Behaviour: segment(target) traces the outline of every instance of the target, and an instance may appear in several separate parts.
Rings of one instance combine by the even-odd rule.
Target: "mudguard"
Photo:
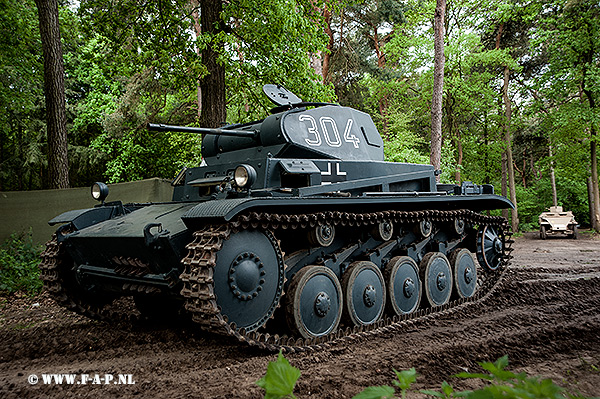
[[[72,223],[75,228],[79,230],[112,218],[121,214],[123,214],[123,205],[118,201],[117,203],[105,204],[105,205],[92,208],[68,211],[57,216],[49,221],[48,224],[52,226],[59,224]]]
[[[504,197],[492,194],[480,195],[427,195],[420,196],[415,193],[414,195],[379,195],[343,198],[329,197],[294,197],[242,198],[203,202],[196,205],[180,217],[190,227],[200,221],[204,222],[212,219],[229,221],[241,213],[251,211],[267,211],[275,213],[280,212],[287,213],[291,211],[295,213],[304,213],[324,211],[339,211],[350,212],[379,211],[384,207],[388,209],[403,210],[422,210],[429,209],[448,210],[467,209],[475,211],[496,209],[515,208],[511,201]]]

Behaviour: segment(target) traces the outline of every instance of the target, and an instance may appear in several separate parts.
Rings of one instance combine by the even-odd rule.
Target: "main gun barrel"
[[[204,128],[170,125],[148,123],[148,130],[153,131],[161,131],[180,132],[200,134],[209,134],[227,136],[254,138],[252,139],[258,138],[258,131],[254,130],[238,130],[214,128]]]

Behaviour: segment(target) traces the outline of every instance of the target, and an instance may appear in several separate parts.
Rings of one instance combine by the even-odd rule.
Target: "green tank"
[[[200,328],[268,349],[304,350],[370,331],[380,331],[432,312],[442,312],[468,301],[474,301],[491,290],[511,256],[507,221],[481,212],[512,207],[510,200],[494,194],[493,186],[466,182],[461,185],[436,184],[437,171],[430,165],[384,162],[383,141],[369,115],[354,109],[327,103],[306,103],[281,86],[266,85],[263,92],[277,105],[264,120],[212,129],[149,124],[151,130],[203,133],[201,166],[183,169],[173,181],[173,201],[165,203],[135,203],[107,202],[108,186],[97,182],[92,188],[92,195],[100,202],[95,208],[69,211],[48,222],[59,227],[42,255],[41,274],[48,291],[66,308],[99,320],[139,315],[154,318],[177,315],[190,317]]]

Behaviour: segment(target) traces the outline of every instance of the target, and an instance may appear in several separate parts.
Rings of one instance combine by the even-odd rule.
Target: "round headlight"
[[[96,200],[100,201],[104,201],[104,200],[108,195],[109,191],[108,187],[105,183],[99,182],[97,182],[92,185],[91,190],[92,197]]]
[[[257,176],[256,171],[252,166],[244,164],[238,166],[235,170],[234,175],[234,180],[237,186],[241,188],[250,188],[255,181]]]

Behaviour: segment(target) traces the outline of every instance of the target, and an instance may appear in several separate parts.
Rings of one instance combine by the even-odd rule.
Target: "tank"
[[[99,320],[139,317],[172,321],[175,315],[192,319],[200,329],[233,337],[260,348],[291,351],[322,347],[330,342],[374,331],[388,331],[403,322],[474,302],[494,288],[510,257],[510,233],[506,220],[486,211],[513,207],[508,199],[494,194],[493,186],[465,182],[460,185],[436,184],[437,171],[430,165],[384,162],[383,141],[368,113],[334,104],[304,102],[280,85],[266,85],[263,90],[276,106],[264,120],[209,129],[151,124],[148,129],[203,134],[201,166],[183,169],[173,181],[173,200],[166,203],[135,203],[107,202],[108,188],[104,183],[93,184],[92,195],[100,202],[94,208],[65,212],[48,222],[58,228],[43,253],[40,269],[46,288],[62,306]]]
[[[577,229],[578,225],[572,212],[563,210],[562,206],[551,206],[547,212],[542,212],[539,217],[540,231],[540,238],[544,240],[549,236],[553,235],[566,236],[577,240],[578,234]]]

